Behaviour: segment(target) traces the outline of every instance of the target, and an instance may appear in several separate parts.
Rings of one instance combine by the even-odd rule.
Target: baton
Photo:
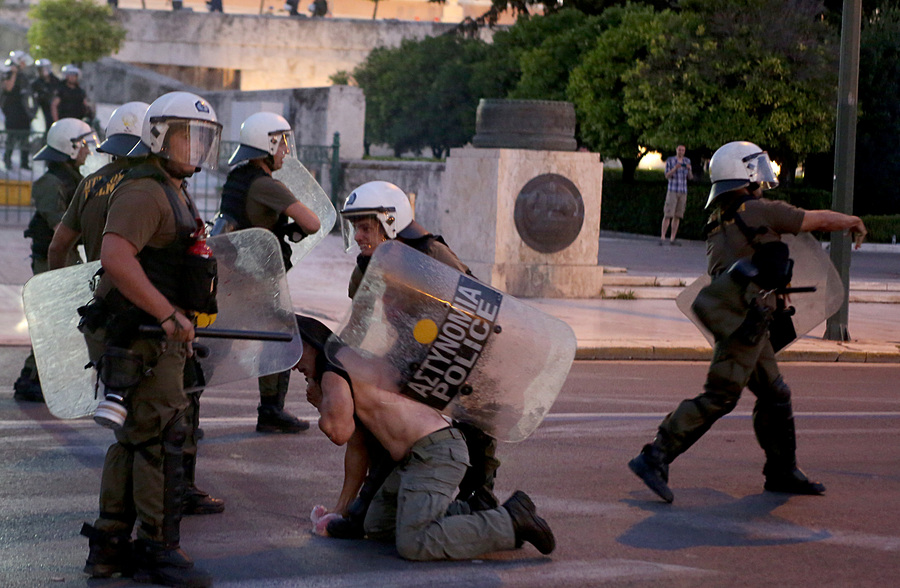
[[[775,290],[775,294],[784,294],[805,293],[809,293],[816,292],[817,288],[814,286],[810,286],[808,287],[794,287],[780,288]]]
[[[198,337],[251,340],[289,342],[293,340],[293,336],[289,333],[285,333],[268,331],[251,331],[227,329],[199,328],[195,328],[195,335]],[[139,333],[150,335],[160,335],[164,334],[164,330],[161,326],[149,325],[139,325]]]

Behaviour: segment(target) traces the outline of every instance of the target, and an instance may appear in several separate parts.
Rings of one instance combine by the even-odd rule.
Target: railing
[[[46,171],[46,166],[41,161],[31,161],[32,156],[44,145],[43,133],[30,133],[0,130],[0,161],[7,155],[7,144],[14,148],[11,154],[12,166],[0,166],[0,225],[26,226],[31,219],[34,209],[31,203],[31,183]],[[211,220],[218,212],[221,193],[228,171],[227,161],[239,143],[232,141],[222,141],[220,148],[219,169],[212,171],[204,171],[194,175],[189,181],[189,190],[204,220]],[[320,184],[330,192],[333,201],[339,197],[342,179],[339,155],[340,148],[339,133],[335,133],[332,145],[297,145],[298,157]],[[31,169],[24,169],[21,164],[22,139]]]

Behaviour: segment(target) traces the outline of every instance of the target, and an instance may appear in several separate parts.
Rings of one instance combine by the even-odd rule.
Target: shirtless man
[[[362,358],[335,338],[327,327],[314,319],[298,316],[297,321],[304,347],[303,356],[294,368],[305,375],[308,383],[307,398],[320,412],[319,427],[336,446],[352,442],[362,429],[356,428],[355,417],[371,432],[399,464],[377,492],[365,517],[364,528],[368,538],[394,542],[401,557],[412,560],[466,559],[496,551],[520,548],[526,540],[546,555],[555,549],[555,538],[547,523],[537,515],[534,504],[524,492],[516,491],[501,507],[473,512],[463,503],[450,500],[469,466],[468,453],[462,434],[448,423],[437,410],[389,390],[390,375],[379,371],[383,368]]]

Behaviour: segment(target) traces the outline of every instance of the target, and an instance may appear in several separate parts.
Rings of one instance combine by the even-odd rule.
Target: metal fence
[[[31,201],[31,183],[46,171],[46,166],[41,161],[31,161],[32,156],[44,145],[44,134],[39,132],[22,133],[0,130],[0,151],[3,155],[4,164],[0,169],[0,225],[25,226],[30,220],[34,210]],[[190,192],[204,220],[211,220],[218,211],[221,193],[228,171],[227,161],[239,143],[233,141],[222,141],[220,148],[220,157],[218,169],[213,171],[203,171],[194,175],[188,182]],[[342,178],[339,157],[340,146],[339,133],[335,133],[332,145],[297,145],[297,153],[300,160],[334,200],[340,196]],[[22,166],[23,150],[31,169]],[[11,166],[4,165],[8,154],[11,158]],[[8,146],[12,152],[7,154]]]

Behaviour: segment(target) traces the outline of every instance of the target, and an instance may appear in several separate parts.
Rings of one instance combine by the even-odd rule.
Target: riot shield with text
[[[302,345],[298,333],[278,242],[272,233],[263,229],[248,229],[214,237],[207,241],[218,262],[218,312],[211,326],[220,329],[265,331],[290,335],[291,342],[225,339],[201,339],[202,344],[209,350],[209,356],[200,360],[207,387],[283,371],[293,366],[302,354]],[[91,415],[102,398],[102,393],[95,394],[95,372],[87,368],[90,360],[84,336],[77,328],[79,320],[77,309],[91,301],[90,281],[101,263],[94,262],[35,275],[23,288],[24,307],[46,402],[51,413],[58,418],[76,418]]]
[[[381,361],[389,369],[363,373],[347,366],[353,381],[363,380],[431,406],[455,420],[472,424],[500,441],[522,441],[535,430],[550,409],[565,380],[575,356],[576,339],[569,325],[394,240],[380,245],[372,257],[348,316],[339,332],[342,341],[362,356]]]
[[[788,346],[811,331],[839,309],[844,299],[844,288],[839,275],[828,255],[817,240],[808,233],[801,233],[795,236],[788,234],[782,235],[782,241],[788,245],[790,256],[794,261],[792,278],[790,288],[815,288],[815,292],[805,292],[790,294],[788,304],[794,308],[794,315],[787,317],[791,320],[796,335],[793,340],[780,343],[782,349]],[[710,344],[714,344],[714,336],[703,324],[691,308],[700,290],[712,282],[709,275],[703,275],[687,286],[676,299],[678,309],[695,324]]]
[[[320,229],[315,233],[304,238],[300,242],[293,246],[292,263],[297,264],[330,232],[336,221],[337,214],[329,198],[320,185],[300,161],[293,157],[289,157],[284,160],[283,167],[272,174],[274,178],[282,182],[300,202],[310,208],[320,221]]]

